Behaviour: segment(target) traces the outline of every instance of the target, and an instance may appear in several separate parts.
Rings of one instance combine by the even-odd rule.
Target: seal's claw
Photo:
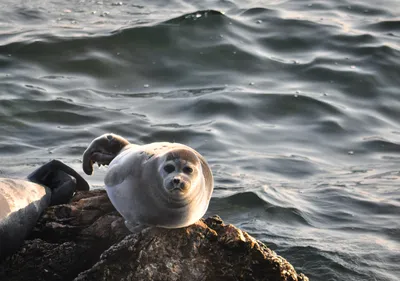
[[[82,166],[85,173],[89,175],[93,174],[93,167],[94,163],[98,163],[100,165],[108,165],[118,154],[122,149],[124,147],[130,143],[121,136],[109,133],[111,134],[105,134],[93,140],[85,151],[83,155],[83,162]]]

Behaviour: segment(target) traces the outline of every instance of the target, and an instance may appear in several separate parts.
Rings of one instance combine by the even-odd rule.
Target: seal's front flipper
[[[89,190],[89,186],[87,182],[74,170],[70,167],[60,161],[56,160],[52,160],[39,168],[29,175],[28,178],[30,181],[46,186],[51,189],[51,205],[61,204],[66,203],[69,201],[76,190]]]
[[[93,174],[93,164],[97,163],[100,165],[109,165],[110,163],[118,154],[125,146],[131,144],[121,136],[109,133],[111,134],[105,134],[93,140],[85,151],[83,155],[83,164],[82,166],[85,173],[89,175]]]

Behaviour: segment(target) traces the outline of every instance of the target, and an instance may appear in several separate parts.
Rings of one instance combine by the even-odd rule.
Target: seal
[[[21,246],[24,240],[32,230],[44,209],[51,205],[67,203],[70,199],[76,190],[89,190],[89,185],[76,171],[58,160],[53,160],[40,167],[32,173],[25,179],[0,178],[0,260],[1,260],[13,253]]]
[[[104,181],[107,193],[113,205],[124,218],[128,229],[135,232],[144,227],[153,226],[168,228],[181,228],[192,224],[199,220],[206,212],[213,190],[213,176],[210,168],[203,156],[194,149],[180,143],[158,142],[142,145],[131,144],[123,137],[113,134],[105,134],[93,140],[83,154],[83,171],[90,176],[93,172],[93,164],[109,165]]]

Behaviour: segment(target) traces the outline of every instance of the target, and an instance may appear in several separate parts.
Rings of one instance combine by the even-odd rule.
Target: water
[[[267,244],[313,280],[397,280],[400,273],[400,67],[400,5],[398,1],[313,1],[124,1],[15,1],[3,0],[0,4],[0,144],[0,176],[23,177],[48,159],[58,158],[81,172],[81,154],[92,139],[106,132],[114,132],[140,144],[156,141],[176,141],[192,146],[207,158],[213,170],[216,187],[208,214],[219,214],[225,221],[239,226]],[[105,169],[95,169],[94,176],[86,178],[94,188],[101,188]]]

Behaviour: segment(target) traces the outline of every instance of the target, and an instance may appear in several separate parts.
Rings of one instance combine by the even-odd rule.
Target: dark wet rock
[[[266,280],[270,281],[281,280],[309,280],[302,274],[297,274],[292,265],[246,233],[232,225],[226,224],[218,217],[212,217],[185,228],[177,229],[148,228],[136,234],[132,234],[126,229],[122,217],[115,211],[103,189],[77,193],[69,204],[49,207],[38,222],[32,234],[19,251],[0,263],[0,280],[127,280],[157,280],[162,281],[195,280],[227,280]]]

